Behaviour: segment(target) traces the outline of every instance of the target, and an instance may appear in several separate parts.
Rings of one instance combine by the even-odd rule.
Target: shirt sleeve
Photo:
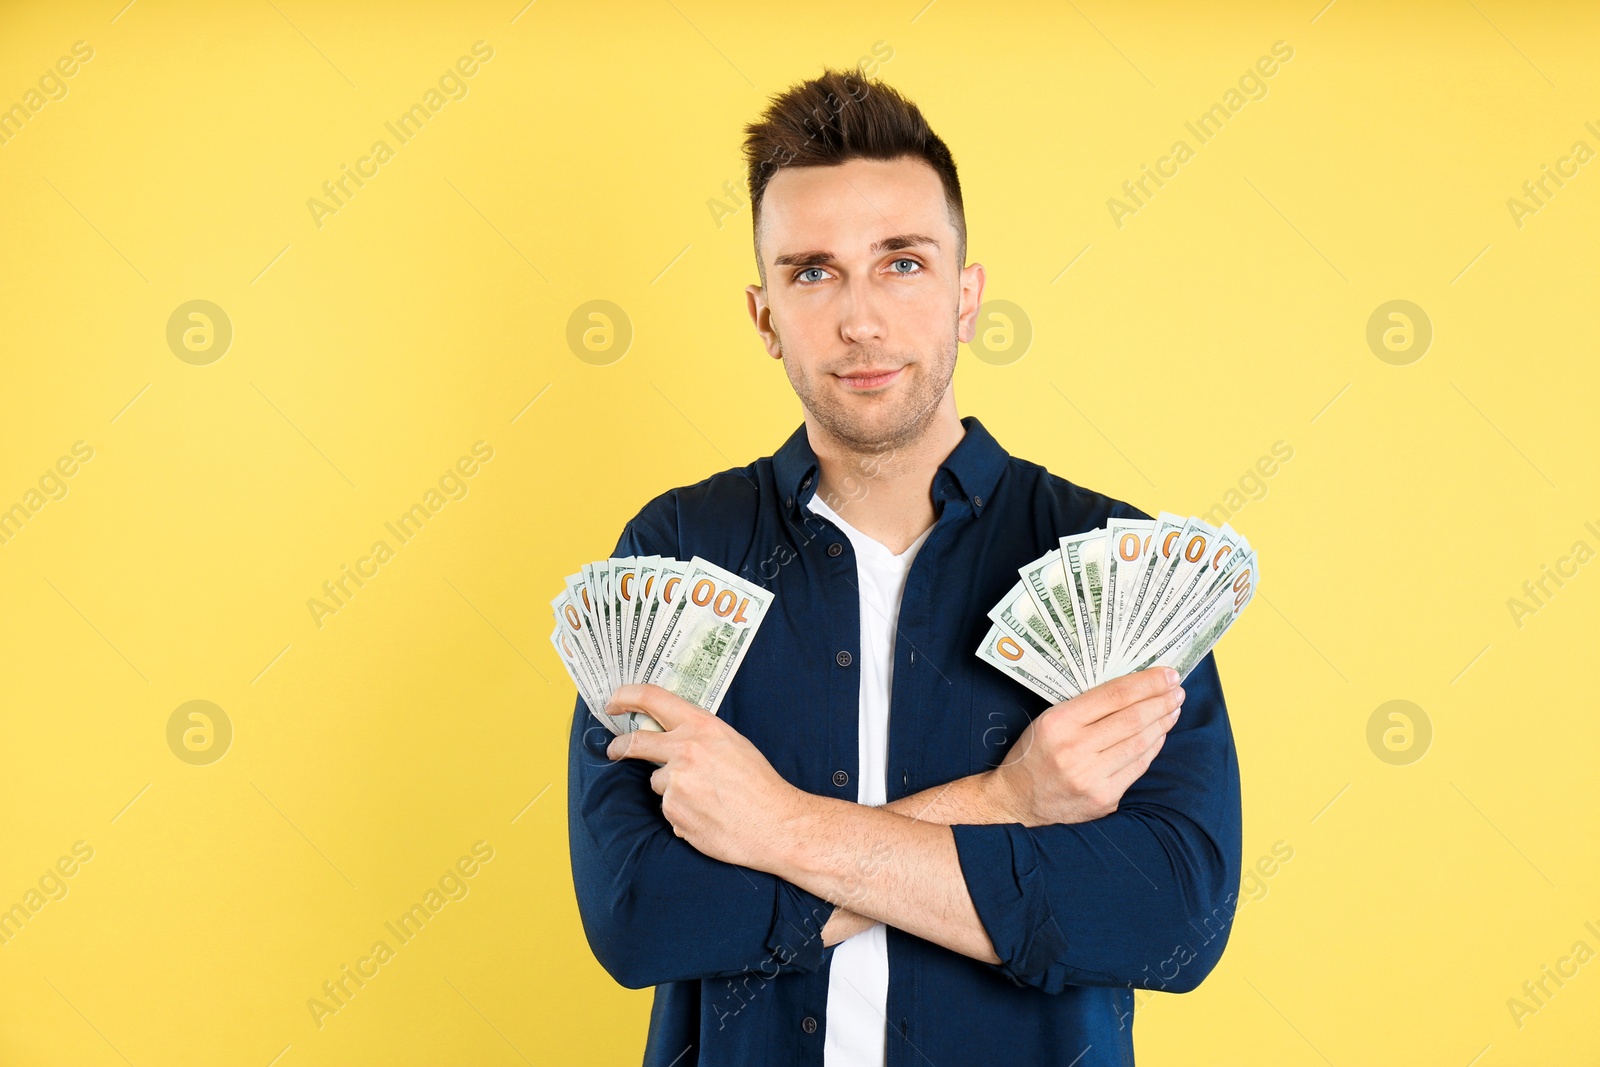
[[[1197,987],[1219,960],[1231,930],[1241,872],[1241,811],[1238,762],[1214,657],[1209,653],[1185,680],[1184,710],[1158,755],[1124,795],[1117,811],[1084,823],[1026,827],[1019,823],[952,826],[962,874],[1000,963],[990,965],[1018,984],[1057,994],[1070,985],[1121,986],[1187,993]]]
[[[636,759],[610,760],[605,748],[613,736],[590,712],[580,694],[576,701],[569,746],[568,791],[569,842],[576,896],[585,933],[599,962],[622,985],[629,988],[763,971],[769,977],[783,971],[814,972],[823,961],[822,929],[835,907],[828,901],[776,876],[707,857],[674,833],[648,780],[655,765]],[[679,543],[670,521],[652,520],[649,505],[624,530],[612,555],[675,555]]]

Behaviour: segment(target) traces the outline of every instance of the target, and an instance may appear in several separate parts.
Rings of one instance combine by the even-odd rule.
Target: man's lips
[[[894,380],[904,368],[870,369],[835,376],[849,388],[856,390],[866,390],[880,387]]]

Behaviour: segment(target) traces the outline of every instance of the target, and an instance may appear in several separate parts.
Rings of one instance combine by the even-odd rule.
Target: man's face
[[[982,266],[961,269],[942,185],[935,171],[919,159],[903,158],[889,161],[855,159],[837,166],[782,168],[767,185],[761,210],[760,249],[767,285],[747,287],[749,310],[771,356],[782,358],[789,380],[810,416],[841,443],[864,452],[915,441],[949,393],[959,341],[970,341],[983,283]]]

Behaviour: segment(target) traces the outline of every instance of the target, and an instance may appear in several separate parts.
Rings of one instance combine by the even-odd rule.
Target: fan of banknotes
[[[589,710],[614,734],[662,728],[646,713],[632,711],[613,716],[604,713],[611,696],[623,684],[657,684],[714,715],[773,599],[773,593],[696,556],[687,562],[657,555],[598,560],[565,579],[565,590],[551,601],[557,623],[551,641]]]
[[[1059,547],[1018,569],[1020,579],[988,614],[992,624],[976,654],[1051,703],[1060,703],[1107,680],[1158,665],[1174,667],[1182,680],[1201,661],[1252,599],[1259,573],[1249,541],[1225,523],[1219,530],[1198,519],[1163,512],[1154,520],[1116,519],[1103,528],[1060,538]]]

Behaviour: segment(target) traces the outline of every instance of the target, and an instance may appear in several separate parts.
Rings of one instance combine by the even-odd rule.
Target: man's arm
[[[1182,722],[1169,731],[1162,755],[1127,790],[1112,813],[1080,823],[1059,822],[1032,827],[1010,824],[952,826],[959,858],[972,898],[1002,962],[997,969],[1016,983],[1055,993],[1073,985],[1128,986],[1182,993],[1195,989],[1218,963],[1231,931],[1241,873],[1241,809],[1238,761],[1214,657],[1208,654],[1186,678]]]
[[[1021,810],[1016,793],[1006,788],[997,768],[968,776],[888,802],[882,809],[917,820],[947,826],[962,824],[994,824],[1016,822],[1031,825],[1032,813]],[[855,897],[853,893],[849,899],[835,907],[821,932],[824,947],[832,946],[872,927],[880,921],[854,910]]]
[[[1012,772],[1026,732],[1000,768],[902,798],[886,807],[932,821],[950,820],[969,895],[1002,962],[996,968],[1016,983],[1057,993],[1069,985],[1116,985],[1181,992],[1194,990],[1218,962],[1231,930],[1240,873],[1240,810],[1238,766],[1214,658],[1208,655],[1188,677],[1183,730],[1170,729],[1166,757],[1153,763],[1106,812],[1087,818],[1069,816],[1030,822],[1028,805],[1013,802],[1014,790],[1002,787],[1000,774]],[[824,944],[835,944],[880,920],[840,906],[824,928]]]
[[[1045,766],[1035,777],[1041,781],[1026,781],[1020,766],[1026,756],[1048,763],[1051,740],[1029,735],[1028,742],[1020,742],[1002,765],[888,802],[882,808],[917,820],[949,826],[1019,823],[1031,827],[1057,822],[1078,823],[1101,817],[1115,810],[1118,797],[1104,797],[1100,806],[1067,810],[1073,796],[1071,782],[1053,781],[1054,767]],[[867,929],[881,921],[858,913],[841,903],[830,916],[823,933],[824,946],[831,946]],[[1107,698],[1108,713],[1137,699],[1125,689]],[[1167,723],[1155,724],[1161,735],[1153,738],[1148,756],[1152,760],[1164,741]],[[1050,783],[1062,788],[1052,796],[1039,795]],[[1183,689],[1176,690],[1175,700],[1182,703]],[[1140,725],[1150,729],[1154,719],[1148,718]]]
[[[879,921],[983,962],[1001,963],[979,916],[962,874],[950,826],[921,821],[878,807],[809,795],[772,837],[776,845],[756,865],[848,910],[867,922]]]
[[[750,741],[723,722],[659,686],[622,686],[607,712],[642,709],[664,727],[664,733],[628,733],[609,744],[608,756],[653,761],[650,786],[663,797],[661,810],[675,831],[708,856],[767,872],[814,895],[979,960],[997,965],[1007,959],[990,940],[953,837],[954,829],[879,808],[808,794],[783,780]],[[1109,809],[1152,760],[1181,695],[1174,672],[1155,669],[1115,681],[1049,710],[1028,727],[991,782],[1002,782],[1014,796],[1026,796],[1028,810],[1092,818]],[[963,788],[973,789],[983,796],[981,780]]]
[[[821,932],[833,905],[766,872],[743,869],[704,855],[672,832],[648,783],[650,766],[636,761],[613,763],[604,752],[611,735],[578,699],[569,751],[569,838],[574,887],[584,930],[597,960],[623,986],[636,989],[669,982],[740,974],[749,971],[813,971],[821,964],[824,945]]]
[[[650,765],[637,761],[612,762],[605,751],[613,736],[593,717],[581,697],[576,700],[569,742],[568,791],[569,842],[575,892],[583,926],[594,955],[616,981],[629,988],[748,972],[814,971],[821,965],[824,947],[820,932],[834,905],[768,873],[744,869],[706,856],[673,832],[650,785]],[[611,555],[677,554],[678,546],[671,509],[648,505],[626,527]]]

